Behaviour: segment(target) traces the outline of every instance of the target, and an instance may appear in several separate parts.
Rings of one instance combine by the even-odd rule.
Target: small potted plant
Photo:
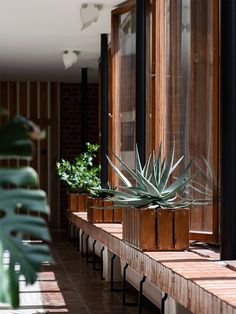
[[[67,183],[67,189],[69,193],[69,210],[74,211],[87,211],[87,198],[92,188],[100,186],[100,177],[99,179],[100,167],[98,166],[94,166],[93,162],[100,145],[87,143],[87,151],[81,154],[72,162],[67,161],[62,159],[60,162],[57,162],[57,167],[59,179]]]
[[[77,173],[75,168],[74,163],[70,162],[66,160],[62,159],[61,161],[56,164],[58,176],[59,176],[60,180],[66,183],[66,185],[68,196],[68,210],[71,211],[77,211],[78,209],[78,184]]]
[[[180,164],[184,157],[182,157],[176,162],[174,162],[174,146],[173,144],[170,154],[162,160],[162,151],[160,147],[156,160],[153,153],[150,155],[146,164],[142,168],[137,148],[136,151],[136,168],[134,171],[124,163],[121,159],[116,156],[115,157],[132,180],[128,179],[126,175],[113,164],[108,157],[109,162],[124,184],[115,191],[109,189],[104,190],[114,195],[110,199],[115,205],[124,207],[123,228],[123,240],[141,250],[151,251],[154,250],[183,250],[189,248],[189,205],[194,204],[196,200],[185,198],[185,188],[195,175],[190,176],[189,172],[192,162],[191,160],[177,177],[172,175]]]
[[[92,195],[88,200],[88,221],[92,223],[96,222],[96,223],[100,222],[107,223],[120,223],[122,220],[122,208],[120,207],[114,207],[114,205],[112,201],[108,200],[109,197],[112,197],[113,194],[109,193],[104,190],[116,190],[116,187],[112,186],[109,182],[103,188],[101,187],[96,188],[92,189]]]

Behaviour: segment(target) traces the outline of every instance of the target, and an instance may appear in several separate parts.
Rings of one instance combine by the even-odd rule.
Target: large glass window
[[[118,100],[119,112],[119,126],[118,130],[120,130],[120,150],[122,159],[131,166],[135,166],[134,163],[135,137],[135,86],[136,82],[135,77],[135,53],[136,49],[135,30],[136,29],[135,22],[136,21],[135,14],[135,9],[131,9],[130,11],[119,16],[118,21],[118,64],[119,96]]]
[[[218,189],[219,137],[218,133],[219,117],[218,107],[219,93],[218,83],[219,73],[218,67],[219,57],[218,37],[219,33],[219,5],[218,0],[152,0],[147,2],[147,115],[146,150],[148,155],[153,149],[157,150],[161,142],[166,154],[174,141],[175,143],[176,158],[185,155],[185,164],[193,159],[192,174],[198,172],[198,175],[185,191],[187,197],[201,199],[207,199],[208,203],[204,205],[195,205],[191,207],[191,238],[196,240],[217,241],[218,231]],[[132,167],[135,166],[134,154],[135,146],[135,84],[135,43],[136,39],[135,28],[135,1],[130,0],[113,11],[112,20],[112,43],[111,47],[112,69],[112,86],[111,93],[112,103],[110,133],[112,151],[121,156],[124,161]],[[117,178],[113,177],[111,179],[114,184],[118,184]]]
[[[199,172],[191,185],[186,189],[186,196],[208,200],[208,205],[196,205],[191,207],[191,224],[192,238],[212,241],[216,240],[217,228],[217,195],[218,173],[218,27],[217,18],[218,2],[213,0],[164,0],[157,3],[157,14],[164,17],[159,19],[159,24],[156,28],[156,40],[161,40],[161,45],[157,46],[156,85],[157,100],[156,117],[160,123],[154,127],[157,134],[156,143],[162,141],[166,152],[175,140],[176,157],[185,156],[185,162],[193,161],[192,173]]]
[[[112,151],[116,154],[121,157],[124,162],[134,169],[135,165],[135,135],[136,131],[135,118],[136,115],[135,110],[136,105],[135,98],[135,88],[136,82],[135,78],[136,60],[136,17],[135,6],[131,5],[122,9],[117,9],[113,11],[112,24],[113,29],[112,36],[112,74],[113,72],[112,81],[112,132]],[[113,183],[117,183],[117,178],[113,177],[112,179]]]

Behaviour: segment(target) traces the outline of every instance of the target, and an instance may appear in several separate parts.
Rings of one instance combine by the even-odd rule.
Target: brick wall
[[[81,105],[81,85],[77,83],[62,83],[60,87],[60,156],[65,159],[72,160],[79,154],[83,151],[82,135],[82,127],[81,123],[82,119],[81,112],[82,114]],[[98,112],[98,84],[88,84],[88,121],[87,125],[88,129],[88,141],[91,143],[98,143],[99,139],[98,127],[99,123]],[[65,211],[67,204],[67,197],[64,184],[61,184],[60,193],[61,191],[61,224],[63,228],[65,225]]]

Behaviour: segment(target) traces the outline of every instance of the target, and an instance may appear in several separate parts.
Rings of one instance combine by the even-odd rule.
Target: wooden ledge
[[[172,298],[192,312],[199,314],[203,313],[214,314],[236,314],[236,272],[233,270],[236,266],[236,261],[231,263],[231,269],[224,262],[220,262],[217,253],[211,254],[207,257],[202,256],[194,252],[189,251],[179,252],[174,251],[166,252],[141,252],[126,243],[122,241],[122,224],[97,224],[93,225],[87,222],[86,213],[68,213],[68,219],[75,225],[93,238],[99,241],[111,251],[124,260],[137,271],[148,278],[163,291],[169,294]]]

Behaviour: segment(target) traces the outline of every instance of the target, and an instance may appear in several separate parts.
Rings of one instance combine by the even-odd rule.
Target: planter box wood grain
[[[103,209],[103,222],[107,222],[107,223],[111,222],[115,222],[113,220],[113,216],[114,208],[106,208],[108,209]],[[111,201],[105,200],[103,202],[103,207],[105,206],[109,207],[114,205],[113,204]]]
[[[142,251],[176,250],[184,250],[189,248],[189,209],[158,209],[158,210],[146,208],[124,208],[123,227],[123,240],[133,246]]]
[[[88,209],[87,207],[88,215],[88,221],[92,223],[121,223],[122,219],[122,208],[114,208],[112,202],[101,198],[97,198],[89,197],[88,200]],[[101,207],[105,207],[108,206],[113,208],[101,208]],[[99,208],[95,207],[100,207],[100,209]]]
[[[68,196],[68,211],[74,212],[72,211],[78,211],[78,194],[76,193],[69,193]]]
[[[87,212],[87,199],[89,196],[89,194],[85,193],[81,193],[83,194],[78,194],[78,211],[81,212]]]
[[[98,198],[88,197],[87,201],[87,205],[88,213],[87,218],[89,222],[94,222],[94,223],[98,222],[102,222],[103,220],[103,213],[102,209],[98,209],[93,207],[102,207],[103,205],[103,200],[102,198]]]

